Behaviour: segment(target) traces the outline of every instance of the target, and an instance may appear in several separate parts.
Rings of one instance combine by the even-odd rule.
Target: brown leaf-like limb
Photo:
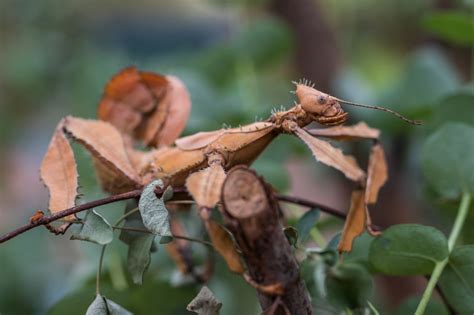
[[[78,194],[78,176],[76,163],[73,151],[68,140],[63,132],[64,121],[61,121],[55,131],[46,153],[43,159],[40,170],[40,177],[48,189],[50,194],[49,207],[49,211],[53,214],[62,210],[73,207]],[[76,219],[76,215],[72,215],[65,218],[65,220],[72,221]]]
[[[266,310],[273,304],[278,295],[280,286],[284,289],[280,298],[292,314],[312,314],[312,308],[307,291],[299,276],[299,268],[291,247],[283,232],[283,227],[280,221],[278,203],[273,197],[273,192],[254,172],[243,166],[236,166],[228,173],[222,189],[221,199],[223,207],[224,222],[234,236],[240,249],[247,268],[248,280],[271,290],[266,293],[257,288],[258,297],[262,309]]]
[[[376,143],[372,148],[370,154],[367,175],[366,192],[365,200],[367,204],[372,204],[376,203],[378,195],[379,190],[385,183],[388,178],[388,169],[386,160],[383,148],[380,143]]]
[[[344,226],[341,238],[338,247],[338,252],[350,252],[352,249],[352,244],[354,239],[361,234],[362,234],[366,226],[366,222],[370,222],[366,205],[365,200],[365,193],[364,189],[354,190],[351,197],[351,205]]]
[[[209,157],[209,166],[203,170],[191,174],[186,181],[186,187],[199,207],[203,207],[211,209],[220,201],[221,188],[226,176],[225,172],[222,166],[223,161],[221,156],[218,153]]]
[[[350,156],[344,155],[340,149],[334,147],[329,143],[314,137],[309,134],[303,129],[296,127],[294,133],[309,147],[317,161],[339,170],[348,178],[356,182],[362,182],[365,178],[365,173],[358,165],[354,157]]]
[[[222,226],[216,222],[211,220],[205,220],[205,226],[207,231],[210,237],[212,243],[217,252],[224,258],[230,271],[238,274],[242,274],[245,269],[242,263],[240,255],[238,251],[235,243],[232,237],[228,231]]]
[[[378,139],[380,135],[380,131],[378,129],[372,128],[363,122],[357,124],[352,126],[344,126],[342,125],[328,128],[324,128],[314,129],[307,130],[308,133],[314,136],[319,136],[326,137],[338,140],[368,139]]]
[[[93,160],[96,172],[101,182],[103,190],[113,193],[118,193],[137,188],[142,186],[141,180],[137,172],[132,165],[129,159],[122,136],[114,126],[106,122],[102,121],[90,120],[72,117],[66,117],[64,123],[64,128],[72,137],[86,148],[91,153]]]

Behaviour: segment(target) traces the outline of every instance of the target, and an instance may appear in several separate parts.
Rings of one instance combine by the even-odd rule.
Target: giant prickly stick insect
[[[339,170],[358,186],[352,195],[351,204],[339,246],[339,251],[350,251],[353,239],[367,228],[369,232],[376,233],[371,227],[368,205],[375,203],[379,189],[387,179],[387,169],[383,149],[378,142],[379,131],[361,123],[351,126],[341,126],[348,118],[348,113],[343,110],[342,105],[348,104],[379,109],[390,112],[411,123],[419,124],[385,108],[349,103],[319,91],[305,81],[295,82],[297,103],[288,110],[276,111],[266,120],[239,127],[199,133],[179,138],[189,116],[191,105],[189,94],[181,81],[175,77],[140,71],[130,66],[114,76],[107,85],[98,109],[98,121],[71,117],[64,118],[57,127],[41,166],[41,177],[50,192],[49,210],[53,213],[74,206],[77,197],[78,177],[74,156],[68,140],[70,138],[82,144],[91,154],[97,175],[103,189],[113,194],[144,187],[155,179],[161,179],[166,185],[185,186],[198,206],[200,215],[209,231],[216,228],[209,219],[209,211],[217,205],[220,199],[221,187],[226,175],[226,171],[238,164],[250,165],[277,135],[284,133],[296,136],[309,147],[317,161]],[[369,139],[373,141],[367,172],[361,169],[355,159],[318,137],[340,140]],[[330,127],[310,130],[304,128],[313,122]],[[62,228],[63,232],[77,217],[69,216]],[[151,149],[143,152],[135,148],[138,143],[143,143]],[[239,273],[242,269],[238,266],[230,269]]]

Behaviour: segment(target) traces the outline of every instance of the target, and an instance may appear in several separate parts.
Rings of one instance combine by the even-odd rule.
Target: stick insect
[[[50,192],[49,210],[53,213],[74,206],[78,188],[76,164],[68,139],[76,140],[91,153],[97,176],[104,191],[113,194],[144,187],[155,179],[160,179],[167,185],[178,187],[185,186],[198,206],[200,215],[209,231],[213,228],[209,220],[210,212],[220,201],[221,187],[229,169],[239,164],[250,165],[279,134],[289,134],[297,137],[311,150],[316,160],[340,171],[350,180],[357,184],[352,196],[351,205],[338,249],[350,252],[353,239],[366,229],[374,235],[367,206],[376,202],[379,189],[387,180],[387,168],[382,147],[378,141],[380,132],[361,122],[353,126],[343,126],[349,117],[343,106],[358,106],[390,112],[408,123],[419,124],[389,109],[348,102],[319,91],[307,81],[294,82],[297,101],[291,109],[273,112],[268,119],[236,128],[202,132],[179,138],[189,116],[191,105],[189,94],[183,83],[175,77],[140,71],[130,66],[114,76],[106,86],[98,110],[98,120],[88,120],[69,116],[60,121],[57,127],[41,166],[41,177]],[[349,140],[368,139],[373,141],[367,171],[362,170],[355,159],[320,138],[327,138],[335,140]],[[327,128],[309,129],[305,128],[314,121]],[[151,149],[146,151],[136,149],[137,143],[143,143]],[[66,222],[72,222],[78,218],[66,217]],[[71,223],[67,223],[61,227],[63,232]]]

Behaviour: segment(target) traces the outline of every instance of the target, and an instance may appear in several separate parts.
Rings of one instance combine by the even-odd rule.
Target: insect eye
[[[319,104],[323,105],[324,104],[326,103],[326,97],[322,96],[319,96],[318,99]]]

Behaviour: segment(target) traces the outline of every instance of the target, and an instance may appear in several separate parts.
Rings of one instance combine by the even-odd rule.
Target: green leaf
[[[86,214],[84,220],[82,227],[81,225],[80,233],[71,236],[71,240],[82,240],[92,242],[97,244],[104,245],[110,243],[113,239],[113,230],[109,223],[100,215],[93,210],[89,210]]]
[[[150,253],[154,251],[154,241],[155,235],[151,233],[147,233],[125,230],[121,230],[119,239],[128,245],[127,268],[131,276],[133,283],[141,285],[143,282],[143,275],[148,268],[151,260]],[[140,212],[135,212],[135,213],[128,215],[123,226],[124,228],[141,229],[146,230],[141,217]],[[132,203],[127,205],[126,213],[130,211],[135,207],[136,203]]]
[[[299,240],[301,244],[305,243],[308,239],[310,234],[311,229],[314,227],[320,215],[320,211],[317,209],[311,209],[305,213],[298,221],[296,227],[296,228],[298,232]]]
[[[424,28],[441,38],[460,45],[471,46],[474,42],[474,21],[468,12],[450,11],[442,10],[444,11],[432,13],[425,17],[422,21]]]
[[[129,315],[133,314],[127,310],[116,303],[112,301],[107,299],[103,296],[99,295],[96,295],[96,298],[88,308],[86,314],[87,315]]]
[[[427,139],[422,148],[421,155],[422,169],[424,176],[431,188],[444,197],[452,199],[458,198],[463,191],[474,193],[474,154],[474,127],[460,123],[448,123],[442,127]]]
[[[460,313],[473,314],[474,312],[474,245],[465,245],[454,248],[449,258],[449,262],[442,274],[439,280],[439,285],[446,298],[455,310]]]
[[[150,258],[151,249],[155,235],[151,234],[144,234],[141,236],[136,238],[130,243],[128,252],[127,263],[127,268],[131,275],[133,283],[142,285],[143,281],[143,275],[150,265],[151,257]]]
[[[370,247],[372,243],[375,238],[365,231],[363,234],[362,234],[354,240],[353,245],[351,252],[345,253],[343,255],[343,260],[346,262],[357,262],[369,267],[369,253]]]
[[[341,232],[337,232],[333,237],[328,243],[326,247],[326,249],[338,250],[337,249],[337,247],[340,241],[342,233]]]
[[[204,285],[198,294],[187,306],[187,310],[194,312],[200,315],[218,315],[220,310],[222,306],[222,303],[216,299],[211,291]]]
[[[294,227],[290,226],[283,228],[283,231],[288,241],[292,246],[296,247],[296,246],[298,239],[298,232]]]
[[[450,95],[440,100],[437,105],[434,109],[432,121],[433,125],[439,126],[448,122],[459,122],[467,124],[474,125],[474,94],[471,92],[465,91],[461,91]]]
[[[161,180],[155,180],[146,187],[143,191],[139,201],[139,210],[146,228],[156,235],[161,236],[160,243],[166,243],[172,240],[172,236],[170,228],[169,217],[169,213],[165,206],[165,200],[162,198],[157,198],[154,191],[157,185],[158,187],[163,188],[163,184]],[[169,193],[165,192],[162,196],[166,197],[170,197]]]
[[[443,233],[434,228],[426,226],[414,224],[402,224],[392,226],[385,231],[371,243],[369,254],[369,260],[376,271],[390,275],[423,275],[431,273],[436,263],[442,260],[448,256],[448,246],[447,241]]]
[[[326,277],[327,299],[335,306],[345,309],[347,308],[352,309],[360,308],[366,306],[366,302],[371,296],[373,288],[373,285],[371,276],[367,269],[356,263],[344,263],[330,269]]]

